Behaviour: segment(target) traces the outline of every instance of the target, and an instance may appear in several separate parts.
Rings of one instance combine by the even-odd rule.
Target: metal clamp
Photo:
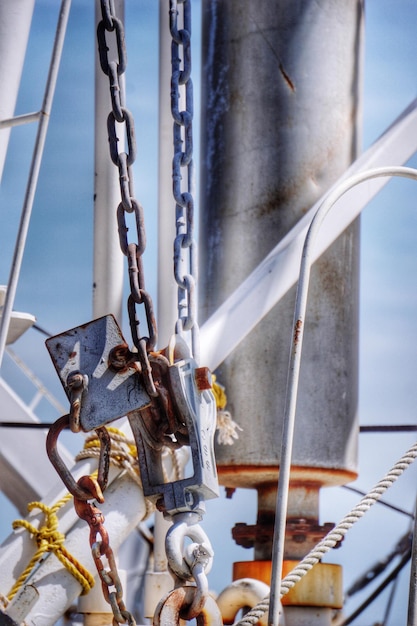
[[[128,415],[137,446],[144,494],[154,501],[159,509],[169,516],[182,512],[194,511],[201,516],[205,511],[204,500],[219,496],[218,488],[217,473],[214,455],[214,435],[217,415],[215,399],[210,387],[207,368],[198,368],[194,359],[186,357],[170,365],[167,372],[170,398],[182,420],[188,435],[188,441],[191,453],[192,475],[170,483],[165,482],[162,464],[162,446],[149,446],[149,438],[139,410]]]

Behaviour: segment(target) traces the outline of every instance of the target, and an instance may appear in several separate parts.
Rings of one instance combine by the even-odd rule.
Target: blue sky
[[[55,334],[92,319],[93,107],[93,54],[95,46],[92,3],[73,0],[67,37],[16,301],[14,309],[34,313],[40,326]],[[392,181],[362,215],[360,342],[360,424],[415,423],[417,354],[417,330],[414,322],[417,311],[417,216],[414,181]],[[363,123],[363,148],[367,148],[416,96],[417,2],[409,0],[367,0],[366,9]],[[157,124],[158,66],[156,0],[127,0],[126,25],[128,64],[126,75],[127,105],[135,116],[138,150],[135,172],[136,196],[144,206],[148,243],[145,260],[147,287],[156,301]],[[0,283],[7,282],[34,137],[35,128],[21,127],[14,129],[0,193]],[[379,557],[383,557],[407,528],[408,519],[378,507],[345,540],[344,547],[327,559],[332,562],[343,562],[346,584]],[[251,553],[231,544],[230,529],[237,521],[252,523],[256,515],[254,492],[238,491],[232,501],[209,502],[205,527],[220,555],[227,555],[228,566],[217,556],[211,577],[211,584],[219,592],[230,580],[231,562],[251,559]],[[58,0],[37,0],[31,37],[17,109],[18,114],[40,108],[59,5]],[[359,480],[354,484],[364,490],[372,486],[413,442],[413,434],[369,435],[360,435]],[[40,334],[31,329],[13,348],[65,405],[65,398]],[[323,493],[322,522],[338,521],[358,499],[343,489],[330,489]],[[412,468],[388,494],[386,499],[411,511],[414,507],[416,468]],[[405,623],[408,577],[404,573],[389,624]],[[196,96],[199,84],[199,2],[194,2],[194,80]],[[356,624],[368,624],[382,617],[385,604],[382,599],[358,620]],[[1,537],[7,537],[14,511],[2,516]],[[224,525],[223,537],[214,536],[220,514]],[[15,381],[11,366],[5,362],[3,375]],[[45,407],[41,418],[53,419],[57,416]],[[24,398],[28,390],[19,386]]]

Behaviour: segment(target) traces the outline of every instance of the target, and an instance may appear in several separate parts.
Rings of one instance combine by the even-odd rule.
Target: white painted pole
[[[0,103],[0,120],[10,119],[14,114],[28,40],[34,7],[34,0],[1,0],[0,5],[0,84],[2,85]],[[2,177],[11,128],[3,128],[0,133],[0,182]]]
[[[164,0],[159,0],[159,143],[158,166],[158,272],[157,301],[158,347],[162,348],[167,346],[174,331],[177,312],[177,293],[173,270],[173,246],[175,235],[175,203],[172,192],[173,127],[173,121],[171,113],[170,87],[171,75],[171,40],[169,26],[169,4]],[[160,599],[173,588],[173,580],[167,569],[167,558],[165,550],[165,537],[171,523],[164,519],[163,514],[157,511],[154,515],[154,537],[152,569],[145,574],[145,616],[151,618]]]
[[[40,169],[55,89],[71,4],[71,0],[62,0],[60,9],[55,38],[42,106],[28,180],[12,262],[3,312],[0,322],[0,368],[2,363],[13,306],[19,278],[31,215]]]
[[[177,290],[173,272],[173,246],[175,235],[175,203],[172,191],[173,128],[173,121],[171,113],[170,87],[171,73],[171,41],[169,27],[169,6],[166,0],[160,0],[159,19],[159,123],[158,190],[158,292],[157,296],[158,316],[158,344],[160,348],[166,347],[174,330],[177,313]]]
[[[123,279],[125,258],[120,249],[117,226],[116,210],[121,200],[118,170],[111,160],[110,156],[107,129],[107,118],[112,108],[109,87],[109,79],[101,70],[98,53],[98,47],[95,43],[95,161],[94,204],[94,249],[93,272],[93,317],[97,318],[112,313],[121,324],[122,318],[123,288]],[[124,21],[124,0],[116,0],[115,9],[117,16]],[[100,1],[96,0],[96,25],[101,19]],[[123,138],[120,137],[120,149],[123,150]]]
[[[215,370],[296,282],[298,278],[303,243],[311,220],[323,200],[321,197],[306,214],[241,283],[202,325],[200,330],[202,362]],[[377,167],[404,164],[417,151],[417,100],[414,100],[383,135],[362,155],[352,165],[332,187],[333,190],[346,178],[360,172]],[[320,233],[314,251],[314,260],[326,250],[379,191],[389,182],[389,178],[380,178],[370,181],[369,185],[353,189],[347,197],[340,200],[337,214],[329,215],[325,229]]]

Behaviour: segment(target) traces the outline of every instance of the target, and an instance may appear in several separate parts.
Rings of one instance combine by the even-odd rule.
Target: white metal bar
[[[284,556],[285,533],[293,438],[297,400],[299,376],[301,361],[310,272],[313,261],[316,257],[315,249],[319,244],[319,233],[323,231],[322,226],[325,218],[337,203],[338,210],[332,212],[338,214],[342,207],[339,201],[346,193],[365,181],[369,183],[375,179],[397,176],[417,180],[417,169],[402,167],[381,167],[359,173],[342,182],[328,194],[324,201],[320,205],[312,220],[306,236],[303,248],[295,306],[293,330],[292,336],[293,340],[289,366],[281,449],[279,478],[276,508],[272,562],[271,591],[270,599],[269,624],[277,626],[279,617],[279,605],[282,565]]]
[[[408,603],[407,626],[417,626],[417,501],[416,501],[413,538],[412,542],[411,567],[409,585],[409,598]]]
[[[9,128],[26,124],[38,121],[40,119],[41,113],[39,110],[38,112],[34,112],[17,116],[11,118],[5,119],[0,120],[0,129]]]
[[[0,487],[3,492],[19,511],[25,512],[28,501],[40,499],[49,491],[51,483],[56,474],[46,455],[38,452],[45,449],[46,430],[20,429],[18,438],[16,435],[16,429],[2,427],[0,443]],[[0,378],[0,395],[1,417],[2,421],[9,421],[35,423],[39,421],[36,417],[4,380]],[[73,464],[73,456],[60,445],[60,454],[67,464]]]
[[[0,136],[0,180],[1,180],[5,162],[10,133],[9,125],[5,124],[14,114],[30,30],[35,0],[1,0],[0,5],[0,80],[1,88],[0,111],[0,127],[1,131]]]
[[[58,72],[65,36],[71,2],[71,0],[62,0],[48,76],[44,96],[35,144],[24,201],[8,284],[3,313],[0,323],[0,369],[2,363],[11,316],[16,293],[33,204],[38,178],[49,121]]]
[[[175,237],[175,203],[172,193],[172,172],[173,146],[172,133],[173,121],[171,111],[170,86],[171,74],[171,38],[169,28],[169,15],[166,0],[160,0],[159,9],[159,134],[158,143],[159,147],[158,156],[158,292],[157,296],[158,318],[158,347],[162,348],[168,345],[170,338],[174,331],[177,314],[177,288],[173,272],[173,245]]]
[[[82,590],[80,584],[52,553],[41,563],[28,581],[39,591],[39,599],[25,618],[25,623],[29,626],[53,626],[76,599]],[[115,554],[123,541],[145,515],[146,509],[143,493],[135,481],[119,469],[111,468],[110,483],[105,493],[105,503],[99,506],[105,517],[105,526],[110,538],[110,544]],[[7,594],[13,585],[17,576],[25,569],[36,549],[36,545],[28,532],[22,529],[10,535],[0,548],[0,588],[3,594]],[[90,550],[88,524],[77,517],[72,500],[58,511],[59,521],[59,531],[66,535],[65,546],[72,555],[95,575],[96,571]],[[61,482],[57,483],[44,500],[46,505],[52,506],[66,494]],[[90,474],[97,465],[95,459],[79,462],[74,470],[74,476]],[[43,514],[32,513],[28,518],[35,526],[43,521]]]
[[[37,390],[34,397],[29,405],[29,409],[32,410],[36,407],[40,399],[44,398],[56,409],[59,414],[63,414],[66,412],[66,408],[53,396],[34,373],[30,369],[23,360],[19,358],[15,352],[9,347],[6,350],[7,355],[11,358],[16,365],[31,382]]]
[[[311,209],[216,311],[202,326],[200,331],[201,349],[201,362],[213,370],[217,368],[231,352],[297,281],[302,248],[309,225],[322,200],[321,198]],[[384,134],[347,170],[345,174],[332,188],[329,193],[340,185],[341,181],[359,172],[388,164],[395,165],[404,164],[417,150],[417,100],[414,100],[410,105]],[[380,178],[368,185],[353,189],[348,198],[342,198],[338,206],[337,214],[331,214],[326,222],[326,228],[320,233],[314,249],[314,260],[319,257],[356,217],[367,204],[383,187],[388,180]]]
[[[109,152],[107,128],[107,117],[112,108],[110,96],[109,79],[101,70],[97,46],[95,56],[95,164],[94,241],[93,280],[94,285],[93,296],[93,317],[97,318],[112,313],[121,324],[122,316],[124,257],[120,249],[116,215],[117,207],[120,202],[120,188],[117,167],[112,163]],[[124,0],[118,0],[115,4],[115,10],[118,17],[124,21]],[[95,14],[96,24],[101,20],[100,0],[96,0]],[[124,137],[120,136],[120,150],[123,150]]]

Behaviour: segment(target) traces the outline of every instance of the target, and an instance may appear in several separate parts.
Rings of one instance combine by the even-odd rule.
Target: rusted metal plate
[[[83,430],[89,431],[125,415],[131,411],[142,408],[150,403],[150,399],[144,388],[136,361],[132,362],[122,370],[117,371],[109,365],[109,357],[111,350],[126,343],[113,315],[108,315],[50,338],[45,342],[56,370],[69,398],[70,394],[67,384],[68,377],[76,373],[81,373],[87,382],[86,388],[82,393],[80,413],[80,423]]]

